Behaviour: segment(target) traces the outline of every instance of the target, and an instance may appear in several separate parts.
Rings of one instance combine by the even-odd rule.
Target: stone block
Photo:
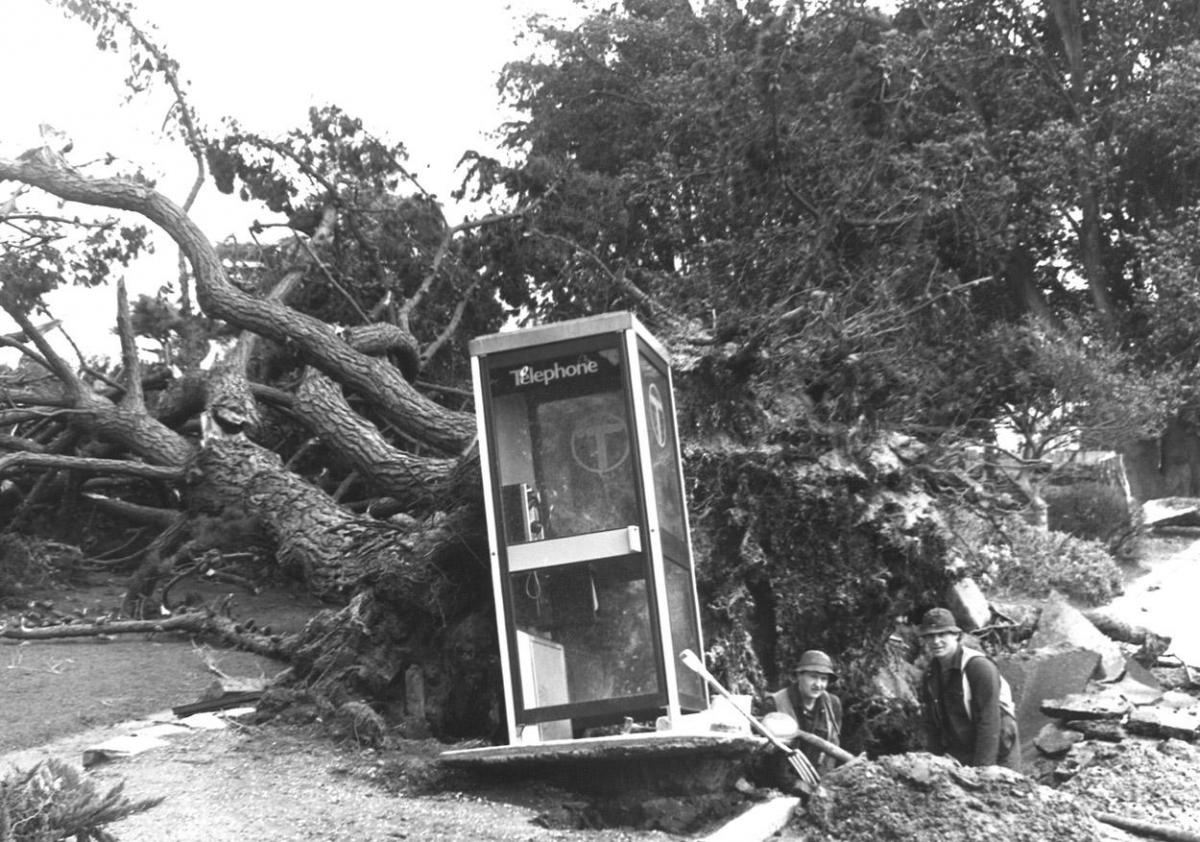
[[[964,630],[970,632],[991,624],[991,610],[987,598],[974,580],[968,577],[953,584],[946,593],[947,606]]]
[[[1038,626],[1028,644],[1030,648],[1073,648],[1084,649],[1097,653],[1100,657],[1097,677],[1110,680],[1118,680],[1125,671],[1126,657],[1117,643],[1102,633],[1079,611],[1059,598],[1047,603],[1040,616]]]
[[[1084,735],[1078,731],[1065,729],[1052,722],[1045,724],[1034,739],[1034,744],[1041,753],[1052,758],[1064,756],[1074,744],[1080,742],[1084,739]]]

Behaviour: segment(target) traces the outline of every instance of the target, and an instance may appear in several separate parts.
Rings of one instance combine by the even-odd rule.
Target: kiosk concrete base
[[[665,795],[694,795],[728,790],[771,747],[765,739],[743,734],[665,734],[658,732],[545,742],[521,746],[499,746],[445,751],[439,757],[443,764],[476,772],[526,776],[550,781],[573,791],[601,795],[618,795],[630,792]]]

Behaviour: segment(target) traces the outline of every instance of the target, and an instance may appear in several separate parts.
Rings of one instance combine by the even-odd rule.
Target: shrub
[[[1014,515],[995,521],[957,511],[950,520],[957,540],[953,550],[968,574],[973,576],[985,590],[1044,597],[1055,591],[1087,605],[1097,605],[1108,601],[1121,592],[1122,575],[1118,565],[1104,545],[1097,541],[1075,537],[1055,530],[1043,531],[1028,525]]]
[[[1098,482],[1082,482],[1064,486],[1051,486],[1043,489],[1043,495],[1048,505],[1048,521],[1051,529],[1067,533],[1080,538],[1092,539],[1107,543],[1120,534],[1128,530],[1131,525],[1131,516],[1123,491],[1115,486]]]
[[[80,842],[115,840],[103,827],[133,814],[147,810],[162,802],[161,798],[132,801],[123,794],[123,782],[102,793],[82,772],[59,760],[47,759],[27,771],[12,771],[0,783],[0,839],[16,842],[55,842],[72,837]]]

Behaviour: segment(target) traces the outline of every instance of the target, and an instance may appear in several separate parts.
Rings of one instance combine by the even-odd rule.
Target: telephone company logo
[[[598,362],[594,359],[581,357],[578,361],[564,365],[556,360],[551,366],[535,369],[531,364],[510,371],[514,386],[547,385],[557,380],[573,378],[597,373],[600,367]]]

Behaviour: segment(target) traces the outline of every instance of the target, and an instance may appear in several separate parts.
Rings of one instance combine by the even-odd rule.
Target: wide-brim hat
[[[833,679],[837,679],[837,674],[834,669],[832,660],[827,654],[819,650],[809,650],[802,653],[798,662],[794,668],[792,673],[810,672],[824,674]]]
[[[921,624],[917,629],[917,635],[920,637],[947,632],[963,633],[951,612],[944,608],[932,608],[927,611],[922,618]]]

